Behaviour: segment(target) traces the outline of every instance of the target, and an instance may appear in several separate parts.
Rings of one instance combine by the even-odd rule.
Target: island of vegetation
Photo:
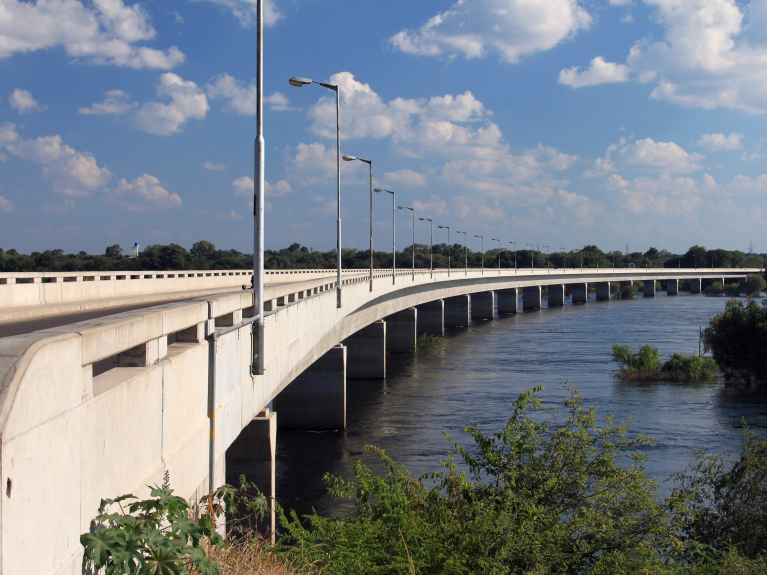
[[[719,369],[715,360],[707,357],[674,353],[664,362],[661,360],[658,348],[651,345],[644,345],[634,352],[629,345],[613,344],[612,349],[612,359],[619,364],[619,371],[615,374],[618,379],[633,381],[644,380],[669,380],[673,381],[686,380],[703,380],[715,378]]]

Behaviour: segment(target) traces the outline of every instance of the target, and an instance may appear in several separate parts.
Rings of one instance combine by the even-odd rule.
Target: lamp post
[[[531,267],[532,265],[531,269],[534,270],[534,265],[533,246],[534,248],[533,244],[526,243],[528,244],[525,244],[531,247]]]
[[[252,369],[254,375],[263,375],[264,371],[264,208],[265,204],[264,197],[265,143],[263,135],[263,0],[257,0],[257,68],[256,81],[257,85],[256,128],[257,134],[254,143],[254,231],[253,280],[256,313],[259,317],[254,327],[256,331],[252,337],[258,340],[257,358]],[[215,459],[213,451],[215,443],[211,442],[210,473],[212,472]],[[209,482],[212,493],[214,482]]]
[[[345,155],[342,159],[345,161],[349,162],[357,160],[368,164],[370,173],[370,249],[370,262],[369,285],[369,290],[373,291],[373,179],[372,160],[367,160],[360,158]]]
[[[517,242],[513,241],[508,242],[511,244],[514,244],[515,248],[514,249],[514,261],[515,267],[514,265],[515,273],[517,272]]]
[[[426,218],[419,218],[420,221],[430,221],[430,278],[433,279],[433,220]]]
[[[563,267],[566,272],[566,252],[565,248],[560,246],[558,249],[562,250],[563,254]]]
[[[374,189],[374,192],[379,193],[383,192],[388,193],[392,196],[392,220],[393,228],[392,245],[393,249],[392,272],[392,282],[394,286],[396,283],[396,244],[395,240],[396,236],[395,215],[396,214],[395,205],[395,192],[389,190],[383,189]]]
[[[447,229],[448,237],[448,278],[450,278],[451,247],[450,240],[450,227],[448,226],[438,226],[439,229]]]
[[[484,240],[483,236],[479,235],[476,235],[473,237],[478,238],[476,237],[481,238],[482,242],[481,244],[482,246],[482,272],[481,272],[483,276],[484,272]]]
[[[549,264],[550,260],[550,247],[548,246],[541,246],[547,248],[547,273],[550,273],[550,268]]]
[[[413,218],[413,228],[412,261],[412,279],[414,282],[414,272],[415,246],[414,237],[415,213],[413,208],[405,206],[398,206],[398,209],[406,209],[411,211]]]
[[[501,251],[500,240],[498,239],[492,238],[492,241],[498,241],[498,246],[499,244],[498,251],[498,265],[499,275],[501,272]]]
[[[341,231],[341,202],[340,179],[340,163],[341,159],[340,148],[340,112],[339,89],[338,85],[316,82],[310,79],[301,77],[294,77],[289,79],[289,83],[295,87],[300,87],[314,83],[332,90],[335,94],[336,100],[336,108],[337,164],[337,306],[339,309],[342,305],[342,294],[341,289],[342,284],[341,273],[342,268]]]
[[[463,234],[464,234],[465,238],[465,274],[467,277],[468,272],[467,261],[467,255],[466,232],[457,231],[456,233]]]

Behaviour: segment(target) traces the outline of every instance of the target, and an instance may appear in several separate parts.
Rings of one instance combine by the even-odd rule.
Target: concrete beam
[[[565,291],[564,284],[549,284],[548,287],[548,296],[547,300],[548,304],[548,307],[554,307],[563,306],[565,301]]]
[[[495,296],[494,291],[486,291],[472,294],[471,305],[471,315],[472,319],[484,319],[488,320],[494,318]]]
[[[690,279],[690,293],[693,294],[700,294],[702,290],[701,281],[701,279]]]
[[[666,281],[666,291],[668,296],[674,295],[678,295],[679,289],[679,279],[671,279]]]
[[[332,348],[300,375],[276,396],[273,401],[274,410],[279,414],[278,429],[333,430],[346,429],[346,347],[340,344]]]
[[[541,308],[541,286],[529,286],[523,288],[523,310],[532,310]]]
[[[467,327],[470,323],[469,313],[470,305],[470,295],[461,295],[459,296],[444,298],[445,305],[444,310],[444,324],[448,327]]]
[[[517,288],[510,288],[512,289],[497,290],[496,293],[498,314],[503,314],[518,313],[518,292]]]
[[[444,336],[444,311],[445,305],[443,299],[434,301],[416,306],[418,311],[417,318],[417,335],[421,335],[426,334],[440,336]]]
[[[417,331],[417,310],[414,306],[391,315],[385,318],[387,326],[386,348],[389,353],[413,353],[416,347]]]
[[[367,326],[346,339],[343,343],[347,348],[347,379],[382,379],[386,377],[386,322],[381,319]]]
[[[588,299],[588,288],[587,283],[573,283],[575,284],[570,284],[572,301],[574,303],[586,303]]]
[[[611,293],[611,287],[610,282],[596,282],[596,297],[597,301],[606,301],[610,299]]]
[[[656,293],[656,280],[646,280],[644,282],[643,293],[644,297],[655,297]]]

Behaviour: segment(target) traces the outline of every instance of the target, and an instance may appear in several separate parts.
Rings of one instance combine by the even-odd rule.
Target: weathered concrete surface
[[[690,279],[690,293],[693,294],[700,294],[702,291],[702,280],[697,278],[695,279]]]
[[[495,293],[492,291],[485,291],[472,294],[471,301],[471,315],[472,319],[481,319],[490,320],[494,318],[495,312]]]
[[[419,336],[424,334],[440,336],[444,336],[444,311],[445,305],[442,299],[416,306],[417,312],[417,335]]]
[[[274,410],[279,414],[278,429],[329,430],[346,429],[346,347],[338,344],[317,360],[274,398],[273,403]]]
[[[644,297],[655,297],[656,293],[656,281],[644,281],[643,292]]]
[[[444,318],[445,326],[452,327],[466,327],[470,325],[469,311],[470,311],[470,295],[461,295],[459,296],[445,298]]]
[[[387,324],[386,343],[386,348],[389,353],[412,353],[416,350],[417,330],[417,318],[418,312],[415,306],[393,314],[385,318]]]
[[[570,284],[571,292],[571,298],[573,303],[586,303],[588,299],[588,292],[587,283],[574,283]]]
[[[667,295],[678,295],[679,291],[679,280],[675,279],[667,279],[666,282],[666,289]]]
[[[509,314],[518,312],[518,288],[510,288],[512,289],[497,290],[496,293],[498,314]]]
[[[382,379],[386,377],[386,322],[381,319],[372,323],[344,340],[344,344],[347,348],[347,379]]]
[[[523,289],[523,310],[533,310],[541,308],[541,287],[538,285],[534,286],[525,286]]]
[[[565,289],[564,284],[550,284],[548,287],[548,297],[547,299],[548,307],[554,307],[563,306],[565,302]]]
[[[596,301],[605,301],[610,299],[611,293],[611,289],[610,282],[595,282],[596,292]]]

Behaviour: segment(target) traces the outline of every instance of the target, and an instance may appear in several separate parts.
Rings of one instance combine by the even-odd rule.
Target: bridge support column
[[[239,475],[245,475],[248,481],[254,483],[263,494],[268,498],[270,506],[262,525],[264,531],[270,536],[273,544],[275,540],[275,514],[274,499],[276,495],[275,469],[277,424],[277,414],[271,410],[265,409],[244,428],[226,452],[226,482],[231,485],[239,485]]]
[[[606,301],[610,299],[611,293],[611,289],[610,282],[596,282],[596,297],[597,301]]]
[[[623,281],[619,282],[620,284],[620,289],[623,290],[624,288],[633,286],[633,280],[629,280],[627,281]]]
[[[576,283],[570,285],[571,291],[572,303],[586,303],[588,299],[588,288],[587,283]]]
[[[523,288],[523,310],[532,310],[541,308],[541,286],[528,286]]]
[[[444,325],[448,327],[467,327],[470,323],[469,319],[470,295],[461,295],[444,299]]]
[[[442,299],[416,306],[418,311],[417,316],[417,335],[421,335],[426,334],[440,336],[444,336],[444,316],[445,304]]]
[[[417,335],[417,309],[412,307],[391,315],[385,318],[387,325],[386,350],[392,353],[411,353],[415,351]]]
[[[656,293],[656,280],[644,280],[643,295],[645,297],[655,297]]]
[[[347,348],[346,373],[347,379],[382,379],[386,377],[386,322],[378,320],[347,338],[343,343]]]
[[[511,289],[497,290],[496,293],[498,313],[503,314],[518,313],[518,292],[517,288],[509,288]]]
[[[495,295],[494,291],[487,291],[472,294],[471,303],[471,315],[472,319],[494,319],[494,311]]]
[[[552,307],[563,306],[565,301],[565,293],[564,284],[549,284],[548,287],[548,307]]]
[[[279,414],[279,429],[330,430],[345,429],[346,422],[346,347],[339,344],[331,349],[301,374],[275,397],[273,401],[274,410]]]
[[[693,294],[700,294],[702,290],[701,287],[701,279],[690,279],[690,293]]]
[[[666,281],[666,289],[667,295],[678,295],[679,289],[679,279],[671,279]]]

